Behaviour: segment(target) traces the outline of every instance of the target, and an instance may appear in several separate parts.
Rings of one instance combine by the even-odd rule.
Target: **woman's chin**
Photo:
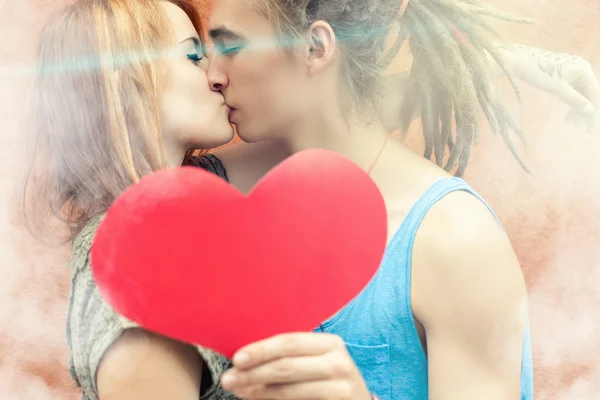
[[[195,147],[201,149],[211,149],[223,146],[227,144],[233,140],[234,136],[234,130],[232,126],[228,124],[228,129],[226,128],[217,130],[216,129],[208,133],[198,140]]]

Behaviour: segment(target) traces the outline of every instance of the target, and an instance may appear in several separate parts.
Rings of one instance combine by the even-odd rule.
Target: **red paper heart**
[[[361,169],[346,158],[326,150],[308,150],[294,155],[275,168],[257,184],[249,195],[245,196],[218,176],[198,168],[184,167],[156,172],[130,188],[112,206],[98,230],[91,253],[93,270],[99,290],[116,311],[149,330],[186,342],[205,346],[230,357],[242,346],[280,333],[312,330],[354,298],[367,284],[378,269],[386,245],[387,223],[385,204],[375,184]]]

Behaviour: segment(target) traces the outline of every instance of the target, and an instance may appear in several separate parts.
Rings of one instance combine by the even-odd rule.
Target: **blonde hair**
[[[169,77],[161,56],[172,44],[172,28],[167,15],[159,0],[79,0],[53,17],[43,31],[39,48],[37,80],[34,93],[33,114],[35,142],[35,166],[43,169],[43,175],[34,181],[30,175],[26,185],[25,220],[37,223],[48,218],[49,212],[69,223],[75,236],[94,215],[105,212],[119,195],[132,184],[138,181],[148,167],[155,170],[166,166],[158,108],[161,91]],[[198,32],[202,32],[199,15],[192,0],[170,0],[188,14]]]
[[[420,106],[425,144],[425,157],[429,159],[435,154],[435,162],[449,171],[456,168],[455,175],[462,175],[468,163],[472,144],[477,142],[482,110],[493,132],[500,134],[515,157],[524,169],[529,170],[513,143],[511,131],[524,140],[523,132],[493,90],[493,78],[490,60],[498,64],[510,80],[518,96],[519,91],[514,77],[508,69],[498,48],[503,39],[489,26],[484,17],[488,16],[511,22],[530,22],[525,19],[516,18],[487,7],[478,0],[411,0],[406,4],[407,0],[253,0],[260,12],[271,21],[278,35],[287,40],[301,37],[315,20],[323,20],[329,23],[338,37],[344,78],[347,88],[354,99],[353,106],[380,108],[380,88],[385,72],[405,42],[409,43],[413,58],[408,90],[404,97],[405,101],[400,110],[403,132],[407,133],[416,105]],[[444,166],[444,157],[448,149],[449,156]],[[388,45],[389,38],[394,38],[392,45]]]

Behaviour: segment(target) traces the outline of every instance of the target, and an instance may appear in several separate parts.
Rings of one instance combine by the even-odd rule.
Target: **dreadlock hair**
[[[273,23],[279,37],[288,38],[299,37],[315,20],[323,20],[329,23],[337,36],[346,86],[354,100],[352,106],[380,108],[380,90],[385,72],[407,40],[413,56],[410,78],[400,111],[401,130],[405,136],[418,106],[420,108],[425,146],[424,156],[430,160],[433,155],[437,164],[449,171],[455,169],[455,175],[462,176],[468,163],[472,144],[478,143],[481,109],[486,117],[494,134],[499,134],[522,167],[529,172],[513,141],[512,134],[524,141],[524,133],[494,91],[493,62],[497,63],[509,80],[520,100],[520,93],[515,77],[509,70],[499,50],[499,45],[503,40],[486,21],[485,16],[513,22],[531,22],[525,19],[516,18],[485,6],[478,0],[409,0],[372,0],[254,0],[260,5],[259,10]],[[391,46],[386,45],[394,30],[395,39]],[[444,165],[444,158],[448,149],[449,155]]]
[[[510,132],[515,133],[524,141],[524,133],[494,91],[491,61],[488,55],[497,63],[508,78],[520,100],[519,88],[514,76],[507,67],[497,45],[503,40],[488,24],[483,17],[489,16],[512,22],[530,22],[523,19],[514,18],[484,6],[477,0],[411,0],[408,4],[400,28],[401,32],[390,56],[408,39],[413,56],[413,61],[406,100],[417,96],[421,101],[421,117],[425,142],[425,157],[430,159],[433,152],[437,164],[441,166],[446,149],[451,153],[444,167],[448,171],[457,166],[456,175],[462,175],[468,163],[472,144],[478,144],[480,124],[480,107],[486,117],[492,132],[501,136],[514,156],[525,170],[530,171],[514,145]],[[402,128],[404,135],[409,127],[415,104],[410,101],[404,101],[401,112]],[[454,136],[452,126],[453,115],[455,123]]]

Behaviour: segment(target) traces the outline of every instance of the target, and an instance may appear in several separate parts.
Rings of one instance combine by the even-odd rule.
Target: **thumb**
[[[559,90],[554,91],[556,96],[557,96],[571,107],[572,111],[586,117],[593,117],[596,112],[596,108],[591,101],[590,101],[580,93],[575,90],[574,88],[567,84],[562,84]]]

